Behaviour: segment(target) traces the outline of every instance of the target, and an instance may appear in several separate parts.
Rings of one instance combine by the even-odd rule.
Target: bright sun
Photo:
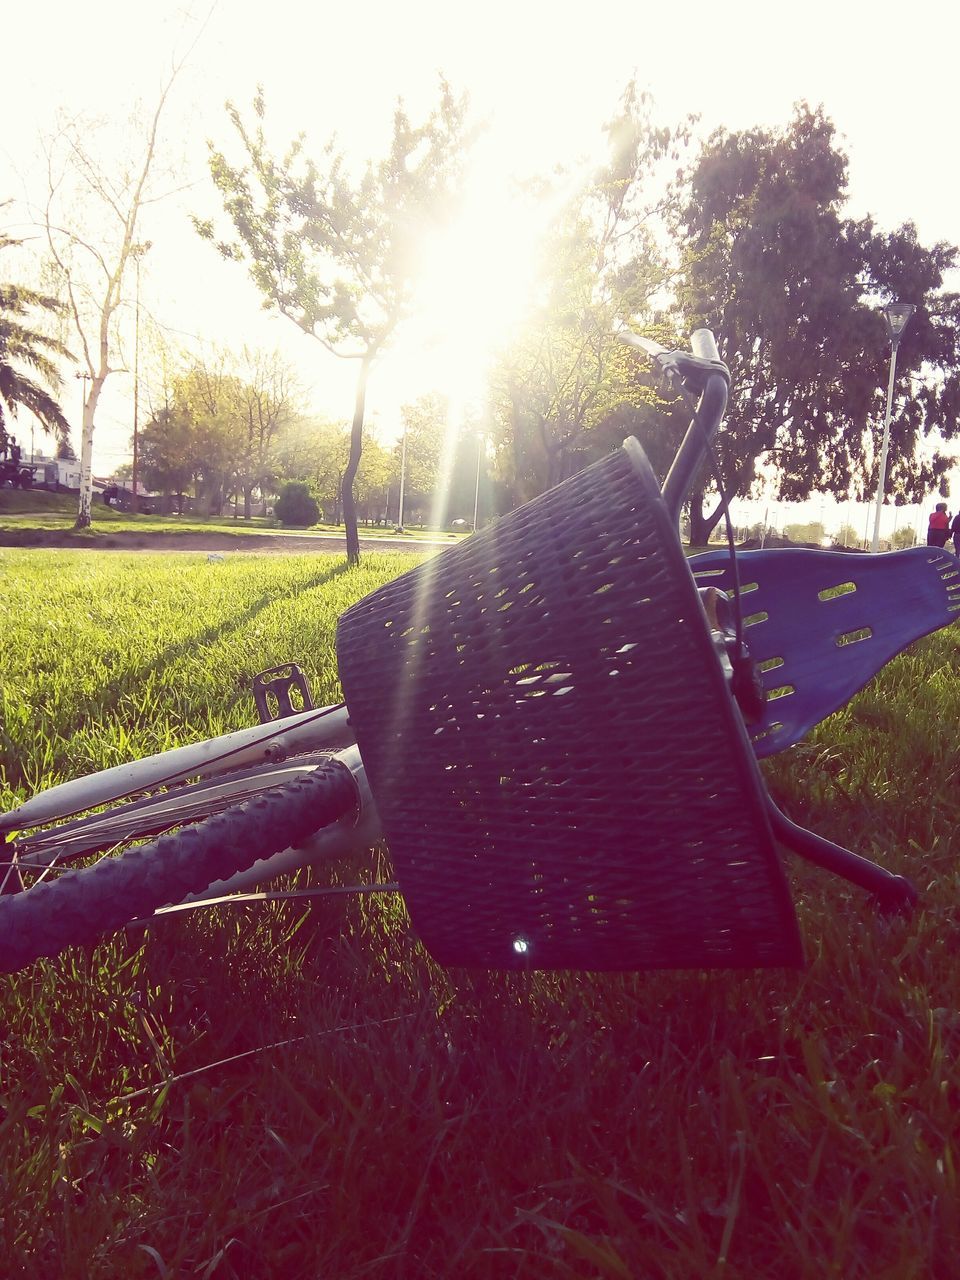
[[[533,302],[539,274],[543,239],[570,187],[544,200],[522,195],[504,175],[503,157],[491,148],[475,157],[468,176],[461,215],[445,234],[424,248],[424,271],[416,295],[415,314],[389,358],[389,382],[400,403],[408,403],[428,391],[442,392],[453,406],[467,406],[481,395],[491,360],[525,318]]]

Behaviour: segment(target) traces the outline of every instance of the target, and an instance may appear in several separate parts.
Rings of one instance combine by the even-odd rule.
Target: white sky
[[[654,96],[656,118],[668,123],[691,111],[701,116],[700,130],[784,125],[799,98],[825,107],[849,156],[850,213],[871,213],[885,230],[912,218],[923,241],[959,240],[956,129],[958,10],[940,0],[903,3],[810,0],[803,6],[732,0],[722,4],[595,0],[591,3],[489,0],[473,5],[416,0],[333,5],[295,0],[220,0],[175,90],[164,128],[166,155],[194,189],[153,212],[143,234],[154,241],[143,275],[142,299],[173,329],[232,345],[280,346],[303,369],[316,410],[347,421],[352,410],[352,367],[331,360],[286,320],[265,316],[242,267],[223,263],[187,226],[185,213],[215,211],[205,167],[205,140],[226,144],[231,136],[222,103],[229,97],[245,109],[260,82],[283,139],[302,129],[318,148],[333,132],[357,160],[381,154],[398,96],[416,121],[434,104],[441,71],[456,91],[468,90],[476,116],[490,119],[487,159],[501,178],[488,184],[479,214],[487,243],[476,248],[483,270],[466,276],[464,289],[487,289],[484,297],[462,297],[464,310],[494,326],[495,299],[510,299],[522,261],[507,240],[510,211],[504,196],[506,174],[538,171],[600,151],[601,129],[631,75]],[[57,108],[123,119],[137,99],[150,107],[175,46],[184,46],[184,0],[133,4],[128,0],[50,0],[7,7],[3,17],[5,128],[0,136],[0,195],[43,197],[39,136],[51,130]],[[439,355],[427,357],[402,341],[374,374],[367,405],[388,435],[395,429],[399,404],[424,391]],[[94,472],[111,470],[127,451],[130,428],[128,377],[116,374],[97,432]]]

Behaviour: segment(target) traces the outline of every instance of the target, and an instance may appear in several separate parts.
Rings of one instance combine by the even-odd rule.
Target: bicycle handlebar
[[[621,331],[619,337],[625,344],[641,350],[657,363],[668,376],[676,377],[702,390],[709,376],[715,374],[721,376],[729,387],[729,371],[721,358],[713,333],[707,328],[695,330],[691,337],[691,350],[669,349],[653,339],[627,331]]]
[[[714,336],[711,330],[702,327],[691,334],[691,349],[694,355],[699,359],[715,362],[720,362],[720,353]]]
[[[668,376],[699,392],[700,396],[697,410],[662,487],[663,499],[674,520],[678,521],[687,492],[713,436],[720,425],[726,406],[730,382],[729,370],[721,358],[713,333],[703,327],[691,334],[691,351],[671,350],[652,339],[625,331],[619,335],[625,343],[643,351],[654,360]]]

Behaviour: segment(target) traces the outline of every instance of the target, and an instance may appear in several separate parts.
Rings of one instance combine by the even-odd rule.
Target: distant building
[[[34,484],[56,491],[72,491],[79,492],[81,471],[80,462],[75,459],[50,459],[37,456]],[[102,491],[108,481],[94,477],[92,483],[95,494]]]
[[[80,461],[75,459],[54,458],[37,453],[31,459],[34,470],[34,487],[40,486],[53,491],[67,491],[80,492]],[[94,493],[100,493],[110,481],[95,476],[92,481]]]

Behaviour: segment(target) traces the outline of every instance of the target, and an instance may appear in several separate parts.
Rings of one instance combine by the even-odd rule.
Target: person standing
[[[927,536],[927,545],[943,548],[947,541],[951,526],[946,503],[936,503],[936,508],[929,518]]]
[[[960,557],[960,511],[954,517],[950,525],[950,533],[952,537],[954,549],[954,554]]]

